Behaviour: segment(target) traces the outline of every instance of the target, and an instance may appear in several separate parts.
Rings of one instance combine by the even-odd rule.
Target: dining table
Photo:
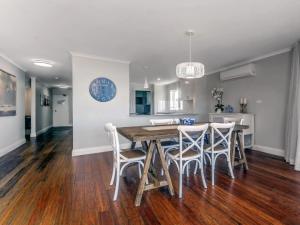
[[[169,191],[170,195],[174,195],[174,190],[171,179],[170,174],[168,170],[167,163],[165,159],[165,154],[161,144],[161,140],[174,138],[178,138],[179,134],[178,128],[179,124],[175,125],[149,125],[141,126],[119,127],[117,129],[118,133],[130,141],[131,141],[131,149],[134,149],[136,147],[136,143],[141,143],[142,147],[146,152],[146,158],[145,162],[142,176],[140,180],[135,200],[135,206],[140,206],[144,190],[145,191],[167,186]],[[233,167],[239,165],[243,165],[246,170],[248,170],[248,166],[244,149],[244,141],[241,135],[239,135],[244,129],[248,129],[250,127],[247,125],[242,125],[236,124],[233,130],[231,138],[231,162]],[[156,170],[152,163],[152,159],[155,148],[157,150],[162,168],[164,172],[164,177],[157,175],[159,174]],[[240,158],[236,157],[235,151],[237,145],[240,152]],[[198,123],[194,125],[200,125],[205,123]]]

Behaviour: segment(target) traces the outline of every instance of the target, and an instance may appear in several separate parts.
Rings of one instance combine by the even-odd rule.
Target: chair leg
[[[205,154],[203,154],[203,161],[206,166],[207,164]]]
[[[190,166],[189,163],[186,165],[186,176],[189,177]]]
[[[184,171],[183,170],[182,166],[182,162],[180,162],[179,175],[179,198],[182,198],[182,185],[183,179],[182,181]]]
[[[208,155],[210,154],[205,154],[204,152],[204,161],[207,166],[206,161],[206,156],[209,160],[209,163],[212,164],[212,161],[210,156]]]
[[[157,152],[158,151],[154,150],[152,158],[152,164],[156,163],[155,162],[156,154]]]
[[[197,160],[195,164],[194,175],[196,175],[198,168],[198,166],[199,162]],[[199,167],[200,169],[200,164]]]
[[[204,188],[207,188],[207,186],[205,178],[203,164],[203,160],[201,159],[199,163],[199,167],[201,174],[202,181]]]
[[[235,178],[233,172],[232,165],[231,164],[230,157],[227,155],[226,154],[227,162],[228,166],[231,178],[234,179]]]
[[[117,198],[119,189],[120,173],[120,165],[117,165],[116,171],[117,169],[116,174],[116,183],[114,195],[113,200],[114,202]]]
[[[138,163],[138,168],[139,178],[141,178],[141,165],[142,164]]]
[[[116,169],[115,164],[114,162],[113,168],[112,177],[111,175],[110,185],[112,185],[114,181],[115,177],[115,171]]]
[[[214,154],[211,154],[211,170],[212,184],[213,186],[215,183],[215,161]]]

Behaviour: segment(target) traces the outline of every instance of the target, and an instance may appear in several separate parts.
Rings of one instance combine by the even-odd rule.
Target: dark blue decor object
[[[180,120],[180,124],[183,125],[194,125],[195,123],[195,118],[181,118]]]
[[[101,77],[94,79],[91,83],[89,87],[89,91],[91,96],[96,100],[100,102],[107,102],[113,99],[116,95],[116,87],[114,83],[114,82],[107,78]]]
[[[224,111],[226,112],[224,113],[233,113],[234,109],[231,105],[228,105],[226,106]]]

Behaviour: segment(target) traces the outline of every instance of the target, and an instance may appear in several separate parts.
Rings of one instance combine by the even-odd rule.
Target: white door
[[[67,95],[66,96],[62,95],[53,95],[53,125],[54,127],[65,126],[70,126],[69,115],[69,99]]]

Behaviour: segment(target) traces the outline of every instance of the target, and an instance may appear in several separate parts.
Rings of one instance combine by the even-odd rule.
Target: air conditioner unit
[[[252,62],[251,64],[249,64],[235,68],[225,71],[224,71],[220,73],[220,80],[225,81],[223,80],[228,80],[232,79],[245,77],[250,76],[254,76],[256,75],[256,71],[255,66]]]

